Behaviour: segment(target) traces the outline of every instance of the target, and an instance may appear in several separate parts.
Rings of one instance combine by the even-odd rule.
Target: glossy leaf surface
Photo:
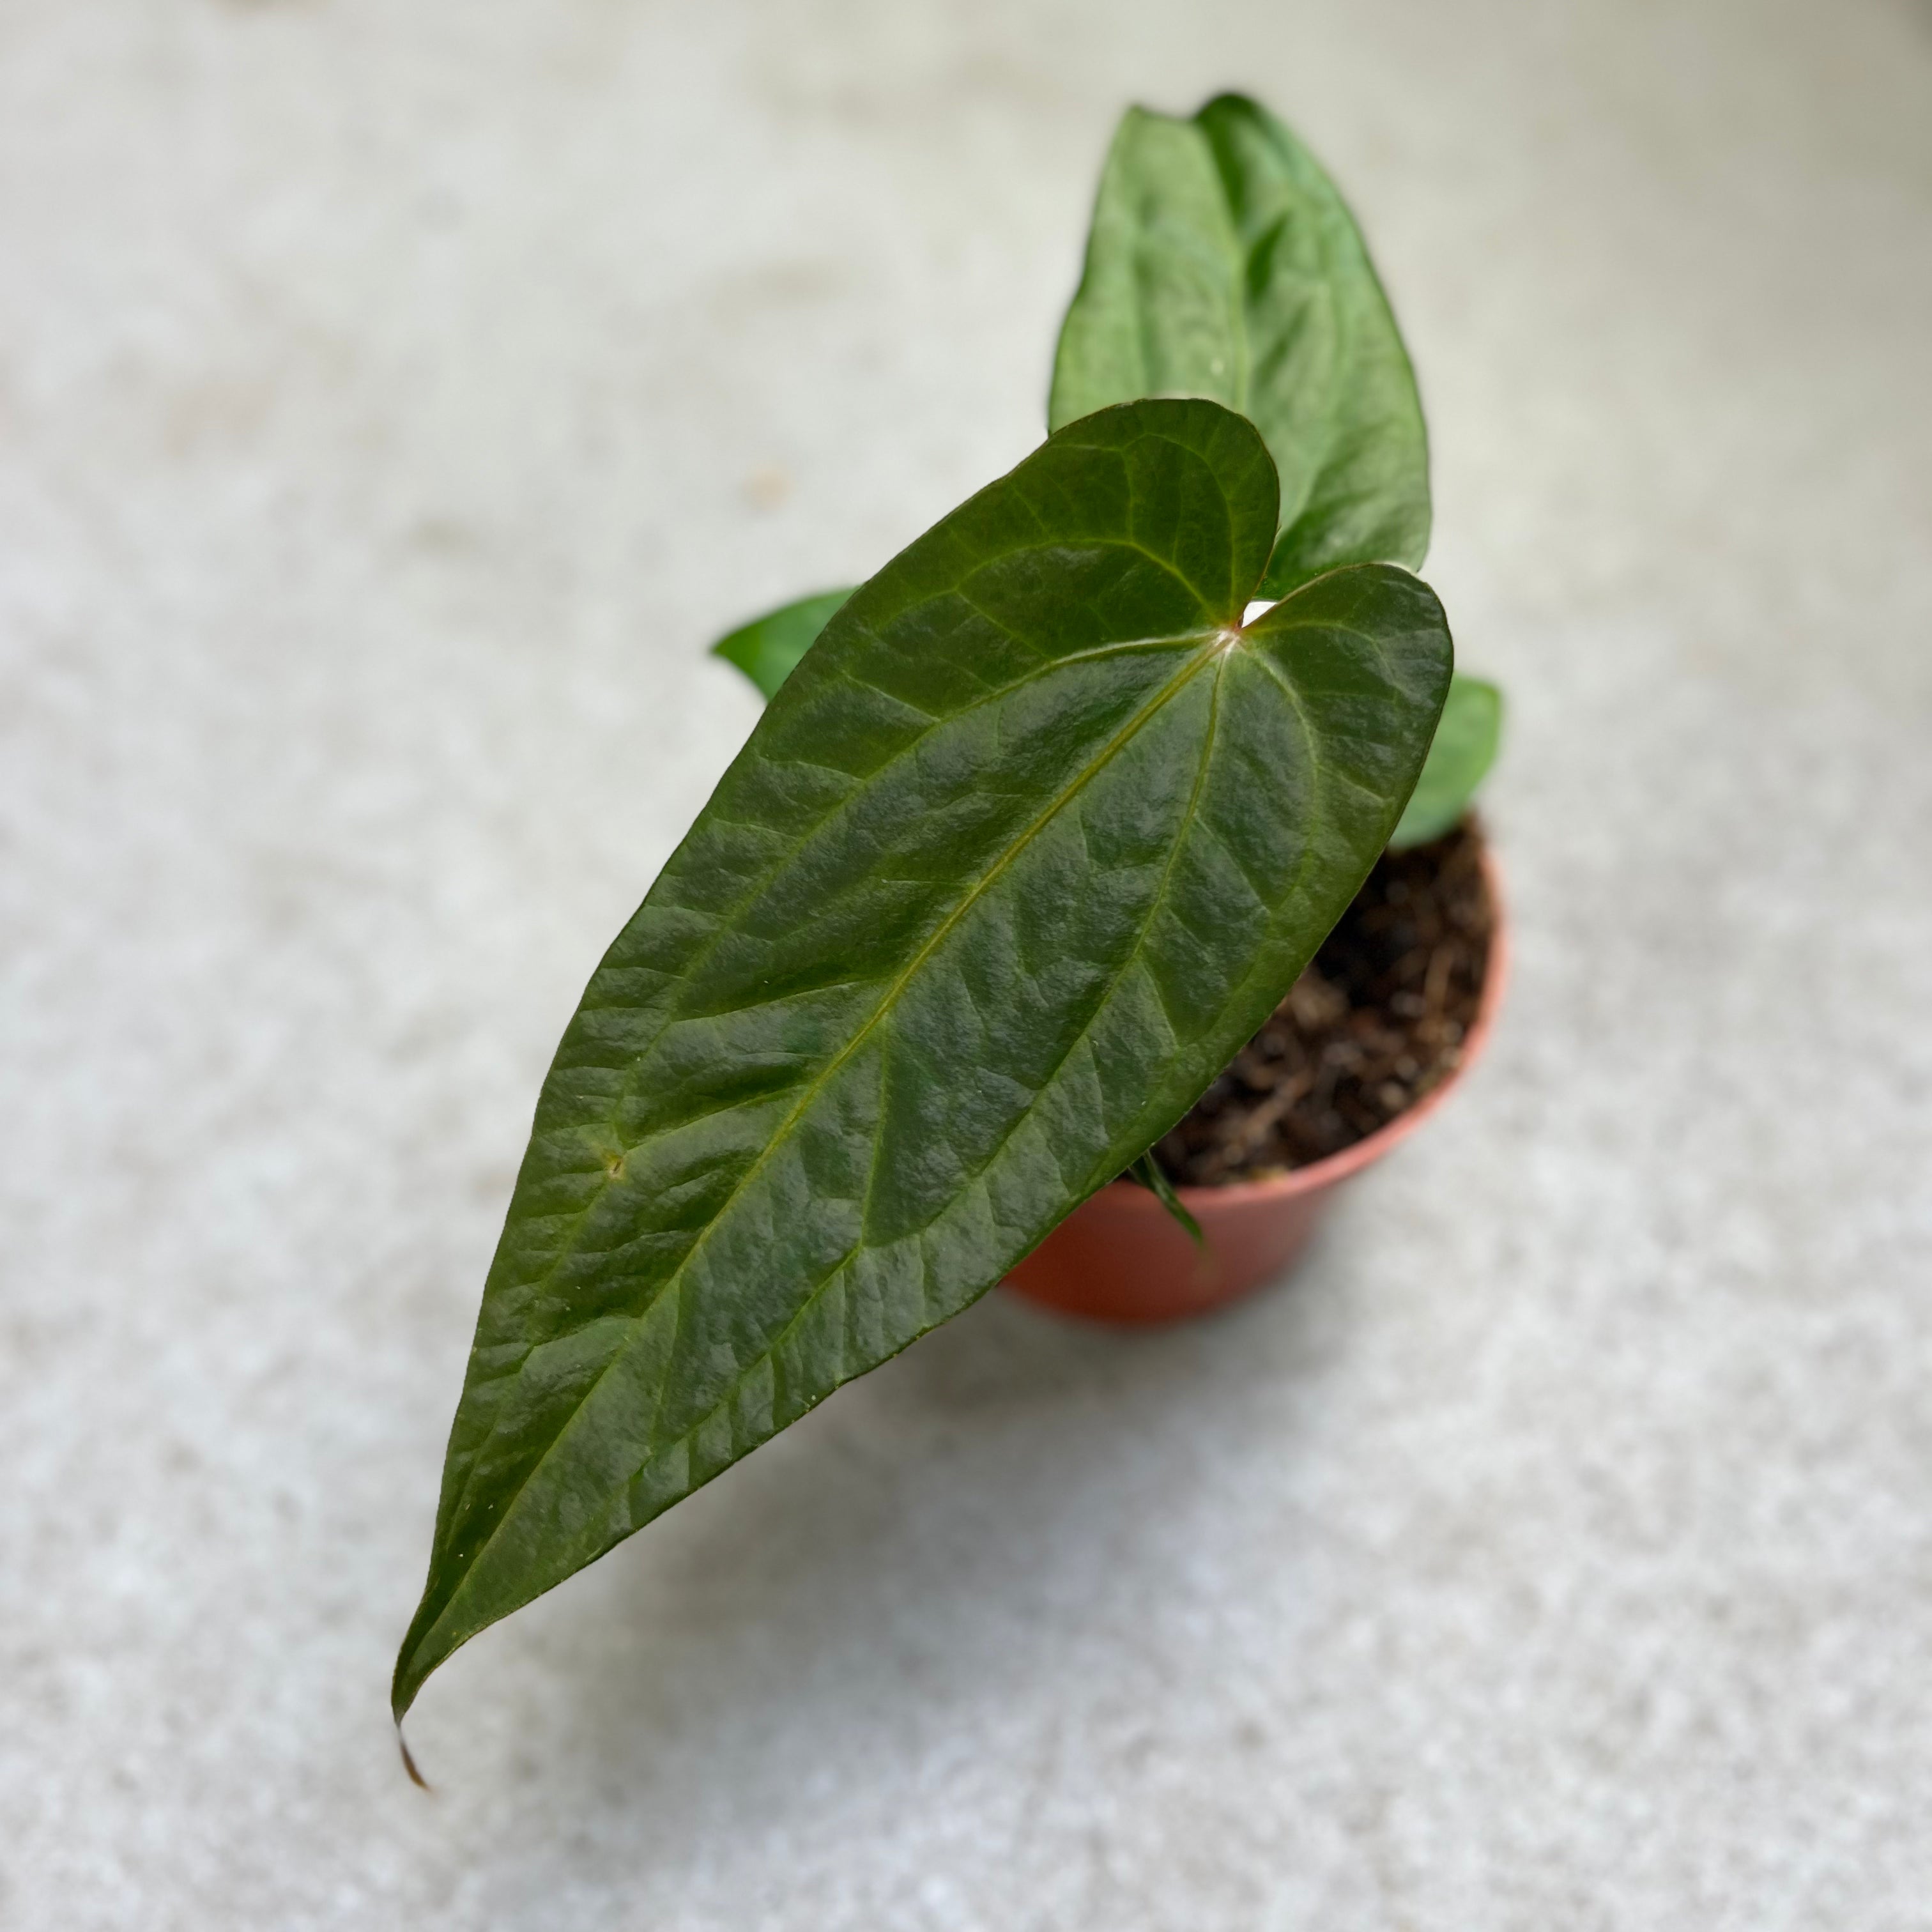
[[[1444,834],[1455,825],[1495,760],[1500,739],[1503,698],[1497,686],[1456,671],[1453,678],[1447,700],[1420,776],[1390,842],[1396,848],[1427,842]]]
[[[1426,550],[1430,520],[1426,436],[1409,360],[1354,220],[1322,170],[1283,124],[1250,100],[1224,94],[1187,121],[1130,109],[1118,130],[1099,190],[1082,282],[1062,328],[1048,410],[1053,428],[1107,404],[1150,395],[1208,396],[1250,417],[1261,430],[1280,472],[1281,530],[1261,594],[1274,596],[1342,562],[1387,560],[1418,566]]]
[[[547,1079],[494,1265],[449,1447],[429,1578],[393,1687],[399,1715],[434,1666],[468,1637],[568,1576],[857,1376],[969,1304],[1175,1121],[1282,996],[1384,848],[1418,774],[1450,678],[1450,644],[1433,593],[1405,571],[1380,564],[1331,572],[1240,629],[1277,527],[1274,469],[1252,426],[1210,402],[1149,401],[1072,424],[911,545],[853,596],[778,694],[590,985]]]
[[[741,670],[767,700],[774,696],[831,618],[851,596],[850,586],[796,599],[746,622],[714,643],[710,651]]]

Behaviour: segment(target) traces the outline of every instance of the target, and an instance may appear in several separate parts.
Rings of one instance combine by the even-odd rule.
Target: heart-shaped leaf
[[[1426,434],[1411,364],[1354,221],[1326,175],[1284,124],[1253,101],[1232,94],[1216,98],[1189,121],[1130,109],[1118,129],[1097,197],[1082,279],[1062,328],[1048,413],[1053,428],[1108,404],[1150,395],[1210,397],[1250,417],[1263,434],[1281,478],[1280,532],[1260,594],[1274,596],[1339,563],[1384,559],[1419,566],[1427,547],[1430,518]]]
[[[1396,849],[1424,843],[1444,835],[1458,821],[1495,759],[1500,738],[1503,698],[1497,686],[1458,671],[1454,674],[1439,723],[1419,778],[1390,842]]]
[[[796,599],[739,626],[710,646],[712,654],[728,661],[744,673],[767,700],[773,697],[830,619],[852,594],[849,586]]]
[[[1253,426],[1210,402],[1156,400],[1109,410],[1071,425],[914,544],[852,596],[778,694],[590,985],[547,1080],[494,1266],[450,1443],[429,1576],[394,1680],[398,1716],[434,1667],[468,1637],[572,1574],[857,1376],[968,1304],[1175,1122],[1290,986],[1384,848],[1420,767],[1450,674],[1450,643],[1434,595],[1402,569],[1374,564],[1329,573],[1241,628],[1277,528],[1274,469]]]

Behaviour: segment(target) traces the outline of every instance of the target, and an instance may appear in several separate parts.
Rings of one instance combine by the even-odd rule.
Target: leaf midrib
[[[1144,950],[1156,914],[1166,902],[1181,850],[1198,819],[1199,807],[1218,734],[1222,678],[1231,652],[1217,649],[1206,654],[1214,665],[1216,676],[1209,717],[1186,806],[1176,829],[1159,886],[1149,902],[1148,914],[1132,949],[1111,976],[1116,988]],[[735,1396],[763,1363],[775,1360],[784,1343],[812,1312],[826,1287],[866,1244],[862,1235],[814,1283],[796,1310],[766,1346],[735,1374],[716,1402],[674,1439],[648,1450],[647,1462],[680,1444],[686,1443]],[[1087,1037],[1106,1001],[1105,997],[1041,1082],[1041,1090],[1052,1082],[1082,1041]],[[972,1172],[975,1182],[984,1177],[1018,1129],[1017,1122],[1002,1136],[992,1154]],[[874,1136],[872,1151],[877,1155],[879,1140]],[[1305,854],[1300,870],[1305,872],[1309,860]],[[1184,685],[1184,679],[1174,684],[1175,693]]]
[[[815,1076],[674,1269],[641,1309],[626,1318],[633,1334],[668,1294],[680,1293],[688,1270],[739,1197],[770,1160],[838,1070],[848,1062],[894,1006],[898,995],[938,946],[1051,820],[1130,744],[1150,720],[1204,669],[1222,658],[1222,631],[1218,628],[1198,640],[1174,675],[1149,697],[1102,749],[1055,796],[1006,850],[928,937],[852,1036]],[[627,1351],[622,1343],[584,1388],[560,1427],[520,1479],[434,1621],[423,1633],[424,1642],[446,1621],[514,1512],[519,1501],[586,1408],[598,1389]],[[683,1312],[681,1298],[669,1352],[674,1354]],[[1191,641],[1186,633],[1172,640],[1178,647]]]
[[[1222,678],[1233,651],[1216,649],[1211,654],[1216,672],[1213,700],[1189,800],[1176,830],[1160,884],[1150,901],[1148,916],[1133,946],[1111,976],[1116,987],[1145,950],[1156,914],[1166,902],[1182,848],[1199,819],[1199,807],[1218,735]],[[775,1359],[783,1343],[816,1306],[825,1288],[866,1244],[862,1238],[853,1244],[818,1280],[796,1310],[761,1351],[734,1376],[716,1401],[676,1437],[652,1449],[647,1461],[688,1442],[734,1397],[762,1364]],[[1270,676],[1288,698],[1314,772],[1321,771],[1317,748],[1301,698],[1278,666],[1266,662],[1266,653],[1252,653],[1263,661]],[[1042,1080],[1042,1089],[1054,1078],[1091,1029],[1105,998]],[[990,1155],[973,1172],[972,1180],[982,1179],[1018,1129],[1017,1122],[1001,1138]],[[1300,857],[1292,891],[1299,892],[1313,861],[1316,842],[1311,838]],[[822,1396],[805,1405],[808,1412]]]
[[[1142,651],[1175,648],[1196,633],[1183,632],[1174,635],[1120,640],[1046,660],[1004,685],[980,694],[956,712],[934,718],[870,776],[874,778],[914,753],[935,730],[1012,695],[1036,680],[1069,666]],[[804,836],[757,874],[728,911],[717,916],[716,927],[685,967],[686,980],[731,932],[730,917],[753,899],[848,801],[842,799]],[[519,1287],[542,1294],[574,1254],[603,1187],[601,1184],[590,1200],[571,1214],[571,1228],[546,1266]],[[644,1059],[672,1025],[694,1016],[675,1003],[647,1040],[634,1050],[606,1120],[614,1136],[620,1108],[634,1089]],[[1204,604],[1202,592],[1171,564],[1136,538],[1110,539],[1110,546],[1135,550],[1165,569]],[[466,1507],[481,1466],[480,1450],[451,1513],[452,1522]],[[652,1140],[675,1130],[682,1123],[674,1123],[622,1148],[626,1158]],[[516,1369],[506,1370],[493,1381],[517,1374],[536,1343],[524,1346]],[[948,587],[950,593],[964,595],[964,580]],[[997,625],[999,622],[976,603],[972,607]],[[622,1010],[619,1006],[599,1006],[598,1012]],[[494,1428],[483,1445],[495,1438]]]
[[[1036,680],[1070,664],[1181,644],[1192,633],[1183,632],[1166,638],[1120,640],[1048,659],[998,688],[982,693],[956,712],[932,719],[890,758],[883,770],[910,755],[936,730],[990,704],[1000,702]],[[541,1296],[576,1252],[593,1208],[604,1191],[601,1185],[571,1218],[571,1226],[545,1267],[519,1287]],[[686,965],[686,973],[710,956],[730,929],[731,913],[740,910],[796,856],[802,839],[775,859],[749,883],[730,912],[718,916],[716,926]],[[650,1036],[631,1054],[606,1123],[614,1133],[622,1105],[634,1088],[644,1058],[670,1025],[685,1016],[674,1002]],[[1108,538],[1107,547],[1128,549],[1144,556],[1186,590],[1200,607],[1211,608],[1214,601],[1169,558],[1160,556],[1132,534]],[[498,1432],[493,1424],[448,1512],[452,1527],[468,1508],[482,1463],[482,1451]],[[965,596],[973,608],[1004,632],[1010,630],[969,596],[966,587],[974,572],[971,571],[946,588],[950,593]],[[518,1368],[504,1374],[517,1375],[537,1343],[525,1343],[518,1358]],[[813,829],[814,834],[844,806],[841,800]],[[439,1510],[439,1531],[442,1528],[442,1511]],[[513,1199],[510,1219],[517,1220]]]

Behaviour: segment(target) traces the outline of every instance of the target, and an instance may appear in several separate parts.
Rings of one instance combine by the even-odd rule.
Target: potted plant
[[[491,1270],[448,1448],[428,1580],[392,1688],[398,1723],[431,1671],[467,1639],[589,1563],[819,1402],[1020,1269],[1069,1215],[1131,1169],[1181,1214],[1211,1189],[1172,1190],[1159,1162],[1192,1160],[1188,1124],[1274,1016],[1421,800],[1453,820],[1468,776],[1431,750],[1452,692],[1452,645],[1439,603],[1416,575],[1429,523],[1425,444],[1406,357],[1346,210],[1288,132],[1252,104],[1224,98],[1187,122],[1130,113],[1108,160],[1082,282],[1060,340],[1047,440],[859,586],[758,620],[719,646],[772,693],[763,718],[591,980],[545,1081]]]

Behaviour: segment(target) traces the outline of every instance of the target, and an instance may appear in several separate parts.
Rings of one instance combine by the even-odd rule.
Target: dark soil
[[[1454,1072],[1478,1008],[1487,968],[1494,910],[1480,865],[1481,836],[1472,819],[1433,843],[1384,855],[1312,963],[1267,1023],[1156,1150],[1161,1168],[1178,1184],[1210,1185],[1258,1178],[1308,1164],[1345,1148],[1388,1124]]]

